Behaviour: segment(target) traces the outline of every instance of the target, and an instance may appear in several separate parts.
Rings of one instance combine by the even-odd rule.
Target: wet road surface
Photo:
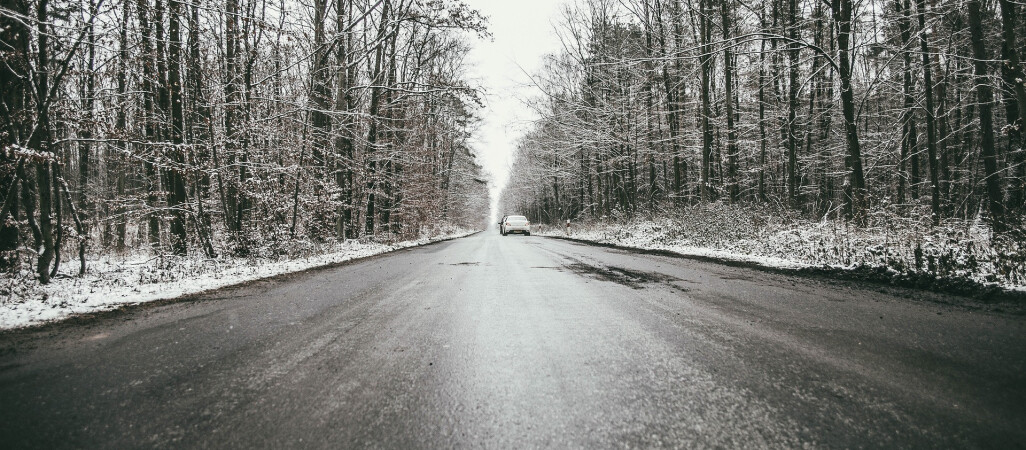
[[[0,334],[0,447],[426,448],[795,447],[1023,447],[1026,443],[1026,322],[1024,316],[950,304],[933,294],[778,274],[664,256],[641,254],[542,237],[502,236],[492,231],[467,238],[392,253],[344,265],[221,290],[180,303],[132,308],[128,311],[29,331]]]

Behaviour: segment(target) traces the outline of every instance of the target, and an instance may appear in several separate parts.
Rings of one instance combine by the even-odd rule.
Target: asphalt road
[[[549,238],[499,235],[492,231],[466,238],[388,254],[345,265],[222,290],[179,303],[139,307],[120,313],[0,336],[0,447],[349,448],[403,448],[820,447],[1026,447],[1026,321],[1022,315],[948,303],[951,298],[924,293],[772,273],[711,263],[590,246]]]

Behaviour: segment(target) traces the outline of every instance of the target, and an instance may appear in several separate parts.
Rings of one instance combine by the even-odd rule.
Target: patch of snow
[[[810,267],[812,265],[777,257],[746,254],[725,250],[681,244],[665,244],[652,242],[651,236],[632,236],[621,238],[615,238],[615,233],[606,230],[590,228],[586,231],[575,231],[569,234],[549,228],[537,234],[545,236],[565,237],[604,244],[609,244],[645,250],[667,251],[686,256],[703,257],[756,264],[768,267],[788,269],[797,269]]]
[[[206,259],[201,257],[107,256],[88,261],[88,272],[81,278],[65,272],[78,269],[78,260],[65,261],[62,272],[47,285],[40,285],[28,271],[0,277],[0,329],[19,328],[67,318],[73,315],[111,310],[121,306],[174,298],[270,277],[348,261],[406,248],[473,234],[476,230],[452,229],[431,237],[388,244],[353,240],[333,244],[322,249],[322,253],[293,259],[275,260],[264,258],[236,258]]]
[[[795,269],[815,267],[846,270],[869,269],[895,278],[923,277],[941,280],[965,280],[1009,290],[1026,292],[1026,242],[994,236],[989,227],[979,220],[949,220],[939,226],[923,221],[884,212],[872,217],[867,227],[855,227],[843,221],[812,221],[776,214],[769,210],[715,203],[685,209],[668,215],[630,220],[607,218],[589,223],[573,223],[570,228],[536,225],[534,232],[540,235],[565,236],[586,241],[650,250],[667,251],[687,256],[695,256],[750,263],[772,268]]]

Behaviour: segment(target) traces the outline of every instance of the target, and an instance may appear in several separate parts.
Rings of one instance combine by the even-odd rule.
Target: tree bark
[[[766,114],[766,101],[765,88],[767,81],[765,53],[766,55],[766,39],[760,39],[760,45],[757,100],[758,100],[759,155],[759,161],[757,195],[759,201],[767,202],[766,176],[767,152],[768,143],[767,138],[765,112]],[[767,29],[765,13],[765,0],[760,9],[760,29]]]
[[[31,97],[30,92],[33,87],[29,82],[31,32],[28,24],[7,14],[0,14],[0,41],[5,45],[3,62],[0,66],[0,100],[3,128],[0,128],[0,148],[6,148],[10,145],[19,144],[26,138],[27,127],[26,120],[30,114],[25,99]],[[10,157],[4,152],[0,152],[0,171],[0,186],[8,188],[4,198],[11,198],[10,202],[5,202],[6,212],[13,219],[17,217],[20,195],[18,187],[19,183],[24,183],[24,178],[20,175],[24,170],[24,160],[18,161]],[[20,232],[16,220],[9,220],[5,215],[0,222],[0,270],[17,270],[20,265],[18,250],[21,240]],[[23,16],[30,16],[29,3],[21,0],[0,0],[0,7]]]
[[[356,78],[355,67],[351,60],[349,48],[350,40],[346,28],[352,13],[352,3],[345,0],[337,0],[336,8],[337,16],[336,28],[339,34],[336,55],[336,61],[338,68],[335,109],[344,113],[336,144],[342,164],[336,170],[336,183],[342,192],[340,209],[336,232],[338,238],[351,239],[357,237],[359,230],[354,221],[354,187],[355,147],[354,143],[355,123],[353,117],[356,107],[354,98],[351,92],[351,86]]]
[[[78,170],[78,203],[76,224],[87,225],[90,212],[92,207],[87,192],[89,187],[93,131],[96,121],[94,112],[96,92],[95,86],[96,36],[94,22],[97,12],[97,0],[89,0],[89,22],[87,26],[86,74],[82,91],[83,95],[82,106],[85,118],[85,123],[81,125],[81,143],[79,147]],[[88,229],[80,231],[86,235],[80,236],[80,245],[84,254],[85,237],[88,233]],[[84,273],[84,262],[81,272]],[[69,203],[73,201],[70,197]]]
[[[710,85],[712,73],[712,60],[713,56],[710,44],[711,32],[710,16],[711,16],[710,0],[700,0],[700,15],[699,19],[700,25],[700,54],[701,76],[701,105],[700,118],[702,137],[702,158],[700,194],[703,204],[714,200],[711,182],[712,170],[713,133],[710,119],[711,113]]]
[[[931,187],[931,202],[932,220],[935,225],[939,225],[941,214],[939,168],[937,150],[936,112],[934,102],[931,62],[927,37],[925,21],[926,11],[926,5],[924,0],[916,0],[920,37],[920,47],[923,64],[923,74],[925,101],[925,112],[927,132],[927,151],[928,165]]]
[[[176,255],[183,256],[187,254],[186,208],[188,208],[186,201],[185,171],[187,166],[184,144],[185,124],[181,73],[182,61],[182,44],[180,28],[180,22],[183,12],[181,0],[169,0],[169,20],[168,75],[167,88],[169,95],[171,119],[170,133],[172,146],[170,150],[170,160],[173,164],[167,171],[167,177],[169,181],[167,202],[171,213],[170,230],[171,252]]]
[[[1005,231],[1004,212],[1000,187],[1000,177],[998,173],[994,137],[992,112],[993,94],[987,78],[987,72],[986,61],[990,59],[987,53],[982,30],[982,14],[979,0],[968,0],[968,11],[970,34],[973,56],[980,124],[981,146],[981,155],[984,167],[988,206],[990,212],[994,230],[999,233]]]
[[[320,170],[324,170],[326,162],[325,157],[331,132],[331,119],[328,113],[330,109],[330,95],[328,85],[328,60],[330,55],[326,43],[325,26],[328,4],[327,0],[313,0],[313,9],[314,51],[310,68],[311,86],[311,102],[314,107],[310,113],[311,127],[311,143],[313,163]]]
[[[390,11],[390,0],[384,0],[378,32],[377,47],[375,51],[375,57],[371,80],[373,85],[371,89],[369,111],[370,124],[367,134],[367,142],[365,154],[367,161],[366,203],[365,232],[371,234],[375,234],[375,223],[377,215],[376,195],[377,183],[377,159],[376,150],[380,118],[378,117],[382,92],[381,84],[383,80],[382,75],[382,66],[385,55],[385,41]]]
[[[1017,42],[1016,27],[1019,22],[1018,4],[1012,0],[999,0],[1002,26],[1002,77],[1005,95],[1004,100],[1009,133],[1009,152],[1011,165],[1017,168],[1013,184],[1009,190],[1009,205],[1020,215],[1026,213],[1026,123],[1026,77],[1019,56],[1021,49]]]
[[[659,28],[658,37],[660,48],[660,56],[665,60],[661,65],[664,94],[666,99],[666,110],[672,160],[673,160],[673,176],[672,195],[674,204],[679,206],[683,188],[681,164],[679,102],[677,85],[679,73],[675,71],[671,77],[669,68],[672,66],[668,60],[672,60],[676,64],[679,58],[673,58],[669,53],[666,35],[668,31],[664,25],[660,0],[656,0],[655,4],[656,10],[655,15]],[[589,199],[591,196],[591,181],[589,175]],[[671,9],[670,14],[677,14],[678,12]]]
[[[914,79],[912,75],[912,64],[911,51],[907,49],[911,44],[911,6],[909,0],[894,0],[895,8],[900,15],[898,19],[902,48],[903,104],[903,108],[900,121],[902,126],[902,137],[900,145],[900,155],[898,177],[897,195],[899,203],[904,203],[906,199],[906,190],[911,191],[912,198],[917,198],[918,170],[917,130],[914,115],[915,100],[913,92],[914,86]],[[911,172],[907,168],[908,164],[912,167]]]
[[[116,251],[121,252],[126,249],[127,221],[127,210],[123,207],[126,194],[127,165],[122,165],[129,150],[127,143],[127,115],[126,108],[117,108],[115,130],[118,135],[116,144],[118,153],[116,157],[112,158],[108,157],[108,177],[115,177],[115,196],[118,205],[115,209],[114,226]],[[119,42],[117,80],[117,99],[119,103],[125,104],[128,100],[128,86],[127,79],[129,52],[128,34],[131,0],[124,0],[121,25],[119,32]]]
[[[239,63],[238,59],[240,35],[238,19],[239,13],[239,0],[226,0],[225,13],[225,75],[224,88],[225,106],[223,119],[225,132],[224,157],[227,162],[227,167],[232,167],[236,162],[238,150],[237,137],[238,108],[241,101],[238,88],[239,78]],[[236,185],[231,169],[220,169],[218,175],[223,205],[225,224],[229,232],[237,234],[241,231],[239,222],[241,186]]]
[[[152,147],[154,142],[157,138],[154,114],[154,57],[153,46],[151,42],[151,31],[147,11],[149,7],[147,0],[137,0],[137,10],[141,40],[142,76],[142,82],[144,137],[142,145],[142,155],[147,193],[146,198],[148,230],[147,236],[150,247],[155,250],[160,247],[160,224],[157,212],[157,191],[159,187],[156,168],[153,162]]]
[[[799,35],[798,0],[788,0],[789,11],[788,15],[790,19],[788,26],[788,33],[789,39],[787,52],[789,63],[787,102],[786,137],[787,147],[787,161],[786,172],[788,201],[792,208],[799,207],[799,196],[798,149],[797,113],[799,106],[799,65],[800,47],[798,41]]]
[[[731,0],[721,0],[721,18],[723,30],[724,46],[724,74],[725,96],[724,100],[727,130],[727,143],[726,148],[728,164],[728,195],[730,202],[736,203],[739,199],[738,160],[737,132],[735,128],[735,114],[734,109],[735,97],[733,76],[735,70],[732,51],[733,41],[733,26]]]
[[[51,128],[49,110],[49,42],[50,32],[47,28],[49,21],[48,0],[39,0],[37,7],[37,58],[35,83],[36,97],[36,115],[38,124],[29,141],[28,147],[40,152],[44,159],[36,163],[36,178],[39,209],[39,230],[42,249],[37,260],[37,275],[40,283],[47,284],[50,279],[50,265],[55,255],[53,200],[53,182],[51,168],[54,158],[51,142]]]
[[[842,113],[844,118],[847,149],[845,164],[848,173],[846,183],[846,212],[849,219],[861,224],[865,222],[866,204],[866,190],[855,110],[855,104],[851,81],[852,73],[852,66],[850,60],[851,42],[851,22],[853,14],[851,0],[832,0],[832,11],[837,30],[839,76],[841,87]]]

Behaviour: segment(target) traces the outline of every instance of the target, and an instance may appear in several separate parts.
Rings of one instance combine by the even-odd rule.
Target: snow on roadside
[[[994,289],[1026,293],[1026,243],[1013,239],[996,240],[988,228],[978,221],[952,221],[936,227],[912,221],[899,222],[888,216],[876,217],[870,227],[852,227],[843,222],[828,221],[812,222],[721,204],[690,208],[674,217],[637,218],[633,220],[608,220],[572,224],[569,235],[563,227],[536,226],[535,234],[555,236],[640,249],[667,251],[683,255],[749,263],[771,268],[790,269],[808,268],[849,271],[865,277],[899,284],[989,294]]]
[[[0,330],[18,328],[64,319],[74,315],[111,310],[121,306],[175,298],[186,295],[322,266],[329,265],[472,234],[477,230],[455,229],[432,237],[389,244],[351,240],[331,245],[323,253],[300,258],[274,261],[262,258],[208,259],[197,257],[179,258],[146,256],[124,257],[105,257],[89,261],[87,274],[80,278],[62,273],[46,285],[40,285],[26,270],[15,276],[0,277],[0,316]],[[77,270],[77,260],[64,263],[65,270]]]
[[[617,232],[599,227],[589,227],[583,230],[573,227],[572,233],[566,233],[563,229],[547,228],[535,233],[542,236],[565,237],[572,239],[646,250],[667,251],[682,255],[748,263],[774,268],[789,269],[798,269],[812,267],[812,265],[782,258],[747,254],[726,250],[681,244],[667,244],[655,242],[651,236],[635,236],[617,237]]]

